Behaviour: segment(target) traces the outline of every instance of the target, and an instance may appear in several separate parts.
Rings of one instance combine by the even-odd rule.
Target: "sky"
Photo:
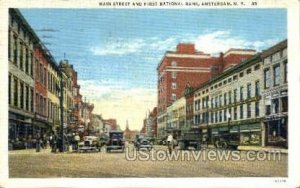
[[[94,113],[102,115],[105,119],[116,118],[121,128],[125,128],[127,119],[131,129],[140,130],[147,113],[155,107],[157,102],[157,74],[156,69],[166,50],[175,50],[177,44],[181,42],[190,42],[196,45],[197,50],[214,55],[226,51],[230,48],[249,48],[261,51],[287,38],[287,9],[19,9],[33,29],[51,52],[57,63],[66,57],[78,73],[78,81],[81,86],[81,93],[87,100],[95,105]]]

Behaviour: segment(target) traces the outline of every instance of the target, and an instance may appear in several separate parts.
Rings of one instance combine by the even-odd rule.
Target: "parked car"
[[[100,142],[98,137],[94,136],[85,136],[82,143],[81,141],[79,144],[79,151],[95,151],[93,152],[101,151],[101,147]]]
[[[150,140],[146,138],[139,138],[141,139],[137,139],[135,142],[135,146],[138,151],[141,150],[145,149],[149,151],[153,148],[152,144]]]
[[[108,141],[106,145],[106,151],[109,152],[113,150],[122,150],[120,151],[124,152],[125,146],[125,142],[123,138],[123,132],[121,131],[111,131],[110,133],[109,131],[109,136]]]

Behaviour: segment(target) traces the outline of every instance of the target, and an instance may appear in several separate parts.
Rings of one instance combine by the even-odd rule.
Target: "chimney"
[[[188,54],[194,54],[196,52],[195,47],[195,45],[190,43],[179,43],[177,46],[177,53]]]

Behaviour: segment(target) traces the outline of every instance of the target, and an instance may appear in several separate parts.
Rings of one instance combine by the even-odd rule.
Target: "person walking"
[[[80,141],[80,137],[78,133],[77,132],[74,138],[75,144],[75,149],[77,152],[78,148],[78,145]]]
[[[173,147],[173,135],[170,133],[167,138],[167,144],[170,155],[171,154]]]

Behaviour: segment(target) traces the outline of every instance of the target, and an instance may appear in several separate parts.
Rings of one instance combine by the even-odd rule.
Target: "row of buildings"
[[[86,135],[96,131],[100,127],[93,126],[101,126],[101,131],[106,131],[117,128],[117,122],[113,119],[104,120],[93,113],[94,105],[86,101],[80,93],[80,86],[77,82],[77,73],[73,66],[67,60],[63,60],[57,63],[49,51],[25,19],[18,9],[9,9],[8,47],[8,61],[9,65],[8,84],[9,123],[9,140],[13,142],[16,141],[25,141],[30,140],[56,133],[61,126],[62,118],[64,123],[63,125],[67,133],[71,133],[78,132],[82,135]],[[61,113],[61,107],[63,107],[63,113]],[[101,124],[97,123],[101,120]]]
[[[221,53],[217,58],[204,53],[196,51],[193,44],[178,44],[176,52],[166,52],[157,68],[158,76],[157,133],[157,138],[164,138],[170,133],[180,137],[184,132],[193,131],[199,132],[202,140],[210,144],[214,144],[215,140],[224,134],[229,134],[238,141],[238,145],[276,146],[287,147],[288,113],[288,96],[287,77],[288,73],[287,54],[287,39],[259,53],[248,49],[230,49],[225,54]]]

